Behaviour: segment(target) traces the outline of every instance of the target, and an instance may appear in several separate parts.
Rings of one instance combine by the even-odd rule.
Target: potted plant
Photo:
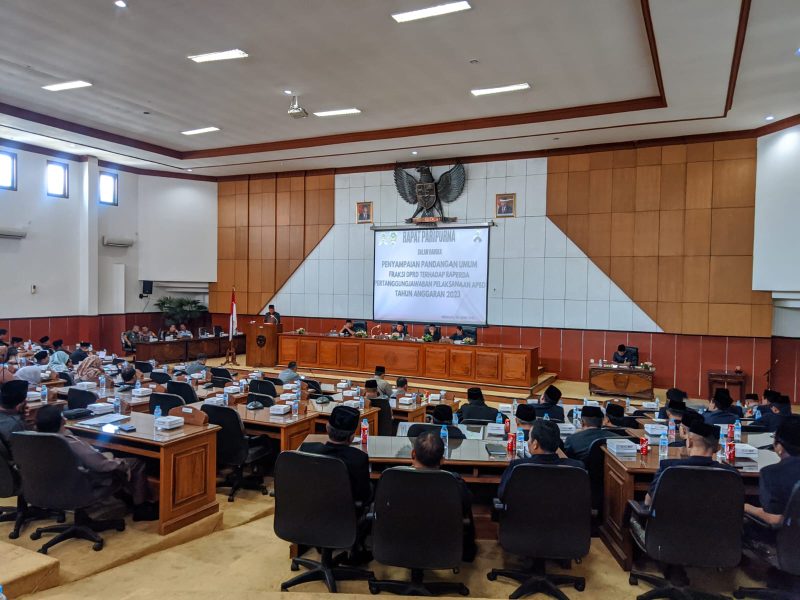
[[[462,344],[467,345],[471,345],[475,343],[475,340],[471,337],[464,337],[462,341]]]
[[[362,330],[360,330],[355,332],[354,337],[361,338],[367,338],[368,336],[367,332]]]
[[[400,338],[400,334],[397,332],[393,332],[390,337],[390,339],[395,340],[399,340]]]
[[[296,333],[299,335],[305,335],[306,333],[306,329],[301,327],[296,330]]]
[[[433,337],[431,334],[427,333],[423,335],[422,340],[424,342],[431,342],[433,341]]]
[[[162,312],[165,324],[168,326],[191,322],[197,319],[208,310],[206,306],[197,300],[188,298],[165,296],[155,302],[155,306]]]

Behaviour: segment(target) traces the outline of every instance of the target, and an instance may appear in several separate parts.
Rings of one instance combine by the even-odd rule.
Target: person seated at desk
[[[753,418],[755,409],[761,405],[761,399],[757,393],[745,393],[744,410],[744,416],[748,418]]]
[[[8,334],[8,330],[4,328],[0,328],[0,347],[6,347],[9,345],[5,338],[6,338],[7,334]]]
[[[297,372],[297,363],[294,361],[290,361],[287,365],[286,369],[282,370],[277,377],[285,384],[289,383],[293,383],[299,380],[300,376]]]
[[[455,333],[450,336],[449,335],[449,339],[453,341],[463,341],[464,337],[465,337],[463,327],[458,324],[455,329]]]
[[[133,325],[131,330],[123,332],[120,339],[124,351],[135,351],[136,344],[140,339],[140,329],[138,325]]]
[[[339,334],[346,337],[354,336],[356,332],[353,325],[353,321],[351,319],[347,319],[344,324],[342,328],[340,329]]]
[[[416,437],[422,434],[423,432],[432,430],[432,425],[441,428],[442,424],[447,426],[448,436],[449,440],[462,440],[466,438],[464,432],[459,428],[452,424],[453,420],[453,412],[451,406],[444,404],[436,405],[432,414],[432,423],[416,423],[410,426],[407,432],[407,438]]]
[[[19,352],[19,348],[21,347],[23,340],[19,337],[13,336],[10,341],[10,345],[7,347],[6,354],[6,359],[7,361],[17,356]]]
[[[27,400],[28,382],[20,380],[13,380],[3,383],[0,387],[0,440],[10,452],[10,439],[12,433],[25,430],[25,416],[27,409]]]
[[[194,374],[201,373],[206,369],[207,356],[204,354],[198,354],[195,360],[185,365],[184,372],[187,376]]]
[[[759,495],[760,507],[749,504],[745,504],[744,508],[746,513],[774,526],[780,524],[794,486],[800,479],[800,416],[788,416],[780,424],[774,436],[774,451],[780,458],[779,462],[763,468],[759,474]],[[748,527],[744,529],[747,536]]]
[[[529,440],[530,431],[537,419],[537,414],[536,409],[533,405],[522,403],[517,405],[515,416],[517,431],[522,430],[526,441]]]
[[[188,339],[193,338],[192,332],[188,329],[185,323],[181,323],[178,329],[177,337],[180,339]]]
[[[445,451],[444,444],[438,433],[432,432],[424,432],[414,439],[411,455],[412,467],[418,470],[440,470]],[[466,522],[464,526],[462,558],[463,562],[472,562],[476,556],[477,550],[474,520],[472,509],[472,495],[463,479],[457,473],[451,473],[458,479],[462,501],[462,515]]]
[[[75,380],[77,382],[98,382],[100,376],[104,376],[104,371],[101,359],[95,354],[90,355],[77,366]]]
[[[271,304],[268,307],[268,311],[265,315],[264,321],[265,323],[280,324],[281,322],[281,315],[275,311],[275,306]]]
[[[63,339],[57,339],[53,341],[51,349],[53,353],[64,350],[63,345],[64,344]]]
[[[141,379],[141,372],[137,371],[134,367],[129,365],[124,368],[120,371],[120,382],[116,384],[120,391],[125,391],[134,388],[136,381]]]
[[[543,417],[546,413],[550,419],[563,422],[565,417],[563,407],[558,404],[562,396],[560,389],[553,385],[549,385],[541,397],[539,403],[533,403],[532,406],[536,409],[538,417]]]
[[[40,384],[42,380],[42,371],[47,369],[47,365],[49,361],[49,353],[45,350],[40,350],[33,355],[33,364],[20,368],[15,374],[16,378],[27,382],[36,385]]]
[[[365,380],[364,391],[364,399],[369,400],[375,398],[386,398],[386,396],[381,393],[379,388],[378,383],[375,379]]]
[[[684,391],[677,388],[669,388],[666,393],[667,401],[667,405],[659,409],[658,413],[656,414],[656,418],[661,419],[667,419],[667,411],[670,405],[679,406],[682,402],[684,412],[686,408],[685,402],[688,398],[688,394]]]
[[[714,460],[714,455],[718,448],[718,441],[721,427],[710,424],[696,418],[691,424],[686,442],[688,458],[670,459],[661,459],[659,469],[655,474],[644,501],[646,505],[650,505],[661,477],[668,468],[675,466],[684,466],[722,468],[739,473],[734,466],[724,463],[720,463]]]
[[[676,440],[669,443],[669,447],[686,447],[686,439],[688,438],[691,424],[697,421],[703,421],[703,416],[694,411],[688,410],[682,415],[681,421],[677,424],[676,435]]]
[[[616,352],[613,353],[612,359],[614,363],[621,364],[626,364],[629,362],[629,358],[625,344],[619,344]]]
[[[706,423],[710,425],[722,425],[733,424],[739,418],[737,414],[730,410],[733,403],[733,401],[727,388],[717,388],[712,398],[709,402],[708,410],[703,415]]]
[[[555,422],[538,419],[531,424],[527,445],[530,457],[512,460],[504,471],[498,489],[498,497],[502,500],[504,492],[513,470],[516,466],[525,464],[560,465],[578,467],[585,470],[584,463],[575,459],[558,457],[557,452],[561,441],[559,427]]]
[[[753,422],[752,425],[760,426],[764,427],[767,431],[773,432],[777,431],[783,421],[792,415],[791,406],[789,396],[778,394],[776,395],[770,395],[770,399],[767,407],[760,407],[757,412],[758,416]]]
[[[392,335],[397,334],[402,339],[407,335],[406,330],[406,325],[402,322],[398,322],[393,326],[391,333]]]
[[[175,324],[171,324],[165,333],[164,331],[162,338],[165,340],[169,339],[174,340],[178,339],[179,332]]]
[[[617,435],[603,428],[604,416],[603,412],[600,407],[594,406],[584,406],[581,412],[581,422],[582,428],[575,433],[567,437],[565,441],[565,451],[568,457],[577,459],[585,462],[588,458],[590,448],[592,443],[599,439],[618,437]]]
[[[142,326],[140,333],[140,337],[139,341],[148,342],[157,341],[157,336],[152,333],[147,326]]]
[[[91,343],[86,341],[81,341],[75,351],[70,355],[70,359],[73,365],[77,365],[87,358],[89,354],[91,347]]]
[[[40,407],[36,416],[36,427],[39,432],[58,434],[65,438],[72,451],[81,462],[83,467],[95,476],[95,485],[99,487],[105,486],[114,487],[120,480],[125,499],[133,509],[133,521],[157,520],[159,515],[158,507],[148,482],[145,462],[136,458],[110,458],[105,453],[101,453],[84,440],[69,433],[64,427],[65,422],[60,407],[53,405]]]
[[[441,339],[441,335],[440,331],[435,324],[429,324],[426,329],[425,334],[432,336],[432,342],[439,342]]]
[[[69,372],[73,366],[69,356],[64,350],[58,350],[53,352],[49,360],[48,369],[57,373]]]
[[[45,350],[49,353],[51,352],[51,347],[49,344],[50,340],[49,336],[44,336],[39,339],[39,343],[38,344],[40,349]]]
[[[406,377],[397,377],[395,388],[392,392],[391,397],[394,398],[401,397],[410,394],[408,387],[408,381]]]
[[[486,420],[484,421],[495,422],[498,414],[498,410],[487,405],[483,397],[482,390],[478,387],[472,387],[467,389],[467,405],[462,405],[458,412],[459,422],[469,419]]]
[[[385,366],[375,366],[374,379],[377,383],[378,388],[382,396],[390,397],[392,393],[392,385],[387,381],[384,378],[386,371]]]
[[[605,427],[626,427],[625,417],[626,419],[624,406],[612,402],[608,402],[605,407],[605,419],[603,423]]]

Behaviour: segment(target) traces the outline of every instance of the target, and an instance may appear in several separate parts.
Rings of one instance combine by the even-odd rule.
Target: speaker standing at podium
[[[280,324],[281,320],[281,315],[275,311],[275,305],[268,305],[268,313],[265,314],[264,321],[265,323],[274,324]]]

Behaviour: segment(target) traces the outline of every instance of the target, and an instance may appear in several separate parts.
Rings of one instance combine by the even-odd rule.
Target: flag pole
[[[229,365],[233,365],[238,366],[237,357],[234,344],[234,337],[237,326],[237,310],[235,294],[235,288],[232,289],[229,323],[229,343],[224,362],[223,361],[222,366]]]

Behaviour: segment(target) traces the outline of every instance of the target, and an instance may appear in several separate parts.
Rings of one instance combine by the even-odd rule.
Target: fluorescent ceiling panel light
[[[114,2],[115,6],[116,6],[120,8],[126,8],[127,6],[127,2],[126,4],[125,0],[117,0]]]
[[[474,89],[470,91],[473,96],[478,96],[502,93],[525,90],[529,89],[530,85],[527,83],[520,83],[492,88]]]
[[[50,91],[60,91],[73,89],[85,87],[90,87],[92,84],[88,82],[80,80],[75,80],[77,81],[72,81],[55,84],[44,86],[43,85],[43,89]]]
[[[219,128],[215,127],[206,127],[192,130],[182,131],[181,133],[184,135],[195,135],[199,134],[212,132],[219,131]]]
[[[772,115],[768,115],[765,117],[765,121],[770,122],[768,121],[772,121],[776,118]]]
[[[232,49],[234,50],[229,50],[190,56],[188,58],[197,63],[198,63],[245,58],[249,56],[247,53],[239,49]]]
[[[394,14],[391,16],[395,21],[399,23],[407,22],[422,19],[449,14],[466,10],[471,8],[469,2],[465,1],[457,1],[417,10]]]
[[[313,114],[319,117],[336,116],[356,114],[360,114],[362,112],[357,108],[347,108],[345,109],[332,110],[326,111],[314,112]]]

